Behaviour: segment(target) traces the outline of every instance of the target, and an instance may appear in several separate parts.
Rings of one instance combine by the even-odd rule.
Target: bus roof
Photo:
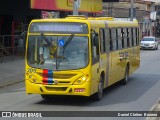
[[[32,22],[76,22],[85,23],[92,27],[99,27],[103,28],[107,27],[111,28],[124,27],[138,27],[138,21],[135,19],[132,21],[131,22],[129,18],[121,18],[105,17],[88,17],[88,18],[84,16],[69,16],[65,18],[61,18],[47,19],[40,19],[32,20]]]

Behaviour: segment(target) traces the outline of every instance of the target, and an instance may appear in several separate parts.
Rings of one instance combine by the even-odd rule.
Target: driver
[[[49,46],[51,57],[51,58],[56,57],[57,57],[56,52],[57,54],[57,44],[55,40],[53,40],[50,47]]]
[[[40,48],[39,49],[40,60],[40,64],[44,64],[45,60],[47,60],[47,59],[56,57],[57,50],[57,46],[55,41],[54,40],[50,46],[45,42],[45,41],[44,39],[43,42]]]

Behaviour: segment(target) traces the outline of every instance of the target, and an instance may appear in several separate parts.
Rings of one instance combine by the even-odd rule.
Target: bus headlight
[[[80,85],[84,83],[88,80],[89,76],[90,75],[87,75],[83,76],[76,80],[73,84],[76,85]]]
[[[26,78],[28,78],[30,82],[35,83],[40,83],[39,79],[38,79],[33,75],[28,75],[28,77]]]
[[[33,76],[29,78],[30,82],[35,83],[37,82],[37,79],[32,75]],[[31,76],[31,75],[30,74],[30,76]]]

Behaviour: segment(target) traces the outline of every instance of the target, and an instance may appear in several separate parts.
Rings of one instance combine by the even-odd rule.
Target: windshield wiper
[[[51,44],[47,38],[45,37],[43,33],[41,33],[42,38],[45,40],[48,46],[51,46]]]
[[[64,53],[66,48],[73,38],[74,37],[74,33],[73,35],[72,33],[66,42],[63,47],[62,59],[57,62],[59,63],[56,63],[56,69],[58,69],[60,63],[64,57]]]
[[[75,34],[71,34],[67,41],[66,42],[63,47],[63,55],[64,57],[64,52],[66,48],[72,39],[73,39],[74,35]]]

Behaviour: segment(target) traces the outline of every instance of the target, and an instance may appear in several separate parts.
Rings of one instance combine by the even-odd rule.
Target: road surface
[[[109,88],[104,91],[104,95],[102,100],[98,102],[86,98],[80,97],[55,97],[52,102],[47,102],[42,99],[39,95],[27,95],[25,92],[24,82],[2,88],[0,88],[0,111],[150,111],[153,106],[159,100],[160,96],[160,60],[160,50],[141,50],[141,64],[139,69],[132,75],[130,77],[129,81],[127,85],[121,85],[117,84]],[[46,119],[53,120],[53,119],[58,120],[64,119],[71,120],[75,119],[80,120],[84,119],[89,120],[95,120],[99,119],[108,120],[145,120],[145,117],[99,117],[101,118],[93,117],[80,118],[82,117],[75,118],[69,117],[61,118],[63,117],[58,117],[52,118],[50,117]],[[36,118],[42,120],[46,118],[44,118]],[[10,118],[15,120],[18,118]]]

